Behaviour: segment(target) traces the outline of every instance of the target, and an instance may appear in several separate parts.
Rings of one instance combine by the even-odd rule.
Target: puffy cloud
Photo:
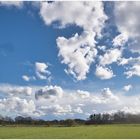
[[[63,95],[63,91],[61,87],[57,86],[46,86],[36,91],[35,95],[36,99],[43,98],[48,99],[52,97],[56,97],[61,98]]]
[[[115,76],[116,75],[114,75],[112,70],[108,68],[100,66],[97,66],[96,70],[95,75],[101,79],[104,79],[102,80],[106,79],[110,79]]]
[[[4,6],[8,6],[6,7],[14,6],[18,8],[21,8],[23,5],[23,1],[0,1],[0,7],[1,5]]]
[[[65,71],[69,74],[71,74],[78,80],[82,80],[86,78],[86,75],[89,71],[90,66],[93,61],[94,63],[94,59],[97,54],[97,50],[93,47],[95,46],[93,39],[95,36],[95,35],[92,31],[91,33],[87,32],[84,32],[83,34],[79,36],[80,35],[76,34],[72,37],[68,39],[67,39],[63,37],[58,37],[57,40],[57,45],[59,49],[59,53],[58,56],[61,57],[62,57],[62,59],[61,63],[67,64],[68,65],[68,69]]]
[[[130,91],[128,90],[132,89],[132,85],[131,86],[130,84],[125,86],[122,88],[126,91]]]
[[[38,78],[44,80],[42,79],[47,79],[47,75],[50,75],[51,74],[50,71],[46,70],[48,69],[48,65],[44,63],[38,62],[35,63],[35,68],[36,74]]]
[[[140,56],[136,57],[133,57],[127,58],[128,62],[129,65],[138,64],[140,64]]]
[[[115,48],[116,49],[111,49],[107,50],[105,54],[104,55],[99,57],[100,62],[99,63],[104,66],[104,65],[108,65],[114,63],[112,62],[117,62],[119,58],[120,58],[122,54],[122,50]]]
[[[121,33],[125,34],[130,38],[134,40],[135,40],[134,44],[133,44],[129,46],[132,51],[135,51],[140,52],[139,46],[140,38],[140,23],[139,25],[140,15],[137,13],[140,13],[140,2],[136,1],[130,1],[132,2],[128,1],[130,2],[124,1],[126,2],[115,2],[114,15],[115,13],[115,21],[118,28]]]
[[[9,85],[0,85],[0,92],[12,95],[13,97],[14,95],[17,96],[17,94],[22,95],[28,95],[28,96],[32,94],[32,88],[27,86],[26,87],[22,86],[15,86],[11,85],[13,86]]]
[[[109,99],[110,101],[110,99],[117,100],[118,102],[119,98],[112,93],[110,89],[111,88],[104,88],[102,91],[102,95],[105,99]]]
[[[48,114],[62,115],[63,115],[67,114],[72,113],[72,109],[70,105],[62,106],[61,106],[58,104],[54,105],[48,106],[42,106],[41,109],[42,110],[46,112]]]
[[[37,62],[35,63],[36,71],[43,73],[47,73],[46,69],[49,67],[44,63]]]
[[[133,76],[133,75],[140,76],[140,64],[135,64],[131,67],[130,67],[128,71],[124,72],[125,76],[126,74],[128,79],[129,78]]]
[[[68,69],[65,69],[65,72],[74,76],[75,79],[80,80],[84,80],[86,77],[86,75],[89,71],[90,66],[93,61],[94,63],[94,59],[97,53],[97,51],[95,47],[96,45],[96,41],[95,37],[101,37],[101,31],[104,26],[107,17],[104,12],[103,3],[98,1],[99,2],[60,2],[56,1],[56,2],[49,3],[45,2],[41,4],[40,13],[40,14],[44,21],[46,25],[49,25],[56,21],[58,21],[60,25],[61,29],[63,26],[63,28],[70,25],[75,25],[80,27],[83,28],[83,32],[79,36],[77,33],[73,36],[67,39],[68,38],[62,37],[58,37],[57,40],[57,45],[59,49],[59,55],[57,56],[61,57],[61,62],[67,65],[68,65]]]
[[[23,74],[22,79],[26,81],[30,81],[30,77],[26,76],[28,75],[24,75]]]
[[[126,65],[130,63],[132,59],[133,61],[133,58],[132,57],[128,58],[123,58],[123,57],[119,59],[118,64],[119,65]]]
[[[62,105],[64,106],[57,104],[56,105],[46,106],[42,106],[41,109],[43,112],[44,110],[46,114],[47,114],[62,115],[60,116],[64,115],[77,114],[82,114],[83,113],[83,109],[82,111],[81,107],[75,107],[77,108],[70,106],[72,105]]]
[[[4,110],[5,112],[5,114],[10,115],[16,115],[14,116],[21,115],[31,115],[31,116],[33,115],[35,110],[36,110],[35,104],[34,104],[33,100],[31,100],[27,101],[26,99],[22,99],[18,97],[12,97],[10,98],[9,98],[5,99],[7,98],[1,99],[0,100],[0,106],[2,107],[1,110],[1,111]]]
[[[118,65],[127,65],[126,70],[124,73],[127,77],[128,78],[129,78],[135,75],[138,76],[140,76],[140,57],[137,57],[133,58],[135,57],[132,57],[128,58],[120,58],[119,62],[118,60]]]
[[[89,98],[90,97],[90,93],[86,91],[78,90],[77,89],[77,93],[80,97],[84,99],[85,98]]]
[[[140,114],[140,108],[136,106],[135,107],[129,106],[125,106],[119,111],[123,111],[125,113],[136,114]]]
[[[78,108],[74,109],[75,114],[76,113],[81,113],[79,114],[83,113],[83,109],[82,111],[81,107],[76,107]]]
[[[77,90],[67,90],[57,86],[47,86],[43,87],[34,87],[34,90],[35,94],[29,98],[20,98],[20,94],[16,94],[15,96],[6,96],[7,94],[3,97],[1,97],[0,102],[0,112],[4,112],[2,113],[9,116],[14,116],[21,115],[37,117],[42,116],[52,116],[55,118],[59,116],[61,116],[61,118],[66,118],[73,117],[76,115],[80,115],[84,117],[85,119],[94,109],[94,112],[101,112],[99,113],[108,112],[112,112],[110,111],[115,110],[117,111],[122,109],[126,107],[130,110],[134,108],[133,112],[138,113],[139,108],[140,104],[140,97],[139,95],[125,96],[124,94],[120,94],[116,91],[114,92],[109,89],[111,88],[105,88],[100,91],[102,92],[95,92],[95,93],[87,91]],[[38,97],[34,99],[34,95]],[[46,100],[41,100],[41,98],[44,99],[48,99]],[[13,87],[12,84],[11,87]],[[40,98],[40,100],[37,99]],[[5,88],[6,90],[6,85]]]
[[[98,49],[104,52],[106,51],[106,46],[98,46]]]
[[[102,2],[97,1],[91,2],[61,2],[57,1],[55,2],[50,3],[46,2],[42,2],[40,10],[40,14],[46,25],[49,25],[56,21],[58,21],[60,22],[60,26],[64,27],[71,24],[74,24],[83,28],[85,29],[83,30],[96,31],[99,35],[101,31],[101,30],[104,25],[104,23],[107,18],[107,16],[105,15]],[[84,8],[84,12],[83,10]]]
[[[23,80],[29,82],[31,80],[36,80],[35,76],[31,76],[23,75],[22,78]]]
[[[59,97],[55,96],[50,97],[47,93],[47,99],[51,99],[46,101],[47,100],[37,100],[38,107],[38,111],[39,110],[45,114],[54,115],[55,115],[58,117],[60,115],[64,117],[70,117],[71,115],[73,116],[79,114],[84,115],[82,116],[87,116],[88,111],[90,114],[93,109],[100,111],[99,106],[103,106],[106,108],[112,104],[112,102],[116,104],[116,106],[119,101],[119,97],[118,97],[111,92],[110,90],[103,94],[102,92],[97,94],[97,93],[95,94],[91,92],[79,90],[73,90],[75,91],[67,90],[63,89],[63,96]],[[113,108],[112,106],[111,109]],[[43,96],[42,98],[44,98]]]
[[[96,68],[95,75],[101,79],[103,80],[104,79],[109,79],[115,76],[116,75],[114,75],[112,70],[104,66],[109,65],[116,62],[119,63],[118,61],[121,59],[122,53],[122,49],[116,48],[112,48],[114,49],[108,49],[107,51],[103,51],[105,52],[104,55],[100,55],[99,58],[99,64]]]
[[[24,87],[20,86],[15,92],[15,89],[13,85],[6,85],[1,88],[0,93],[1,92],[6,93],[3,99],[0,100],[0,108],[4,113],[5,108],[9,108],[9,110],[5,113],[11,116],[20,114],[22,115],[37,116],[37,117],[49,114],[50,115],[61,115],[66,116],[79,114],[86,115],[88,111],[87,110],[91,111],[92,109],[93,111],[93,106],[97,109],[98,109],[97,105],[102,105],[102,104],[106,105],[113,101],[114,102],[118,102],[117,100],[113,100],[113,92],[111,97],[110,98],[106,98],[101,95],[103,94],[95,94],[87,91],[77,90],[71,91],[60,88],[62,87],[55,86],[35,87],[31,87],[29,88],[33,89],[32,94],[30,97],[25,96],[25,92],[23,96],[22,97],[21,91],[21,89],[25,89],[28,87]],[[12,96],[6,96],[10,93],[12,92]],[[17,94],[14,93],[17,92]],[[47,103],[46,101],[47,98]]]
[[[120,46],[124,46],[125,44],[128,40],[128,36],[124,33],[125,34],[120,34],[113,39],[113,46],[117,47]]]

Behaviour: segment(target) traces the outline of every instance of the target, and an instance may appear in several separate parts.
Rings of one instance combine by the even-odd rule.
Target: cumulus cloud
[[[112,94],[108,96],[103,96],[102,93],[95,94],[91,92],[87,91],[79,90],[74,90],[74,91],[62,89],[61,87],[57,86],[33,87],[29,87],[33,90],[31,95],[29,96],[25,96],[25,91],[21,91],[28,88],[20,86],[20,89],[17,85],[16,88],[12,85],[1,85],[0,92],[5,94],[4,98],[0,99],[0,109],[2,113],[2,111],[7,115],[11,116],[20,115],[33,116],[37,117],[45,115],[53,115],[58,116],[60,115],[64,117],[65,116],[80,114],[86,117],[89,110],[89,114],[93,108],[94,106],[94,109],[98,109],[97,105],[104,105],[106,106],[112,102],[117,102],[119,101],[115,100],[114,94],[110,91]],[[7,113],[3,111],[7,108]],[[8,96],[8,95],[12,93],[12,96]],[[22,92],[24,92],[24,96],[23,94]]]
[[[58,21],[60,22],[60,26],[64,27],[71,24],[74,24],[83,28],[85,29],[83,30],[88,30],[90,31],[95,30],[99,35],[101,30],[104,25],[104,23],[107,18],[107,17],[104,12],[102,2],[95,1],[93,2],[61,2],[57,1],[52,3],[44,2],[41,4],[40,13],[40,14],[46,25],[49,25],[56,21]],[[83,10],[84,8],[84,12]]]
[[[129,65],[126,70],[125,74],[126,74],[128,78],[134,76],[132,75],[140,76],[140,57],[134,58],[133,57],[127,58],[122,57],[122,52],[124,48],[120,47],[125,45],[129,38],[133,39],[135,42],[129,46],[132,49],[130,50],[139,52],[140,50],[138,45],[140,40],[139,35],[140,28],[139,27],[139,19],[140,5],[138,2],[115,2],[115,9],[114,11],[116,24],[120,33],[113,39],[112,43],[114,48],[108,49],[107,46],[97,46],[97,37],[99,40],[102,36],[101,32],[105,25],[105,21],[108,19],[104,11],[103,3],[101,1],[93,2],[60,2],[58,1],[50,3],[46,2],[41,2],[40,7],[40,15],[46,25],[48,26],[58,22],[58,28],[61,29],[73,25],[80,27],[82,31],[81,33],[75,33],[68,38],[66,37],[60,36],[56,39],[56,43],[59,51],[58,56],[63,64],[67,65],[65,72],[71,75],[78,80],[84,80],[89,72],[91,64],[95,62],[99,50],[104,54],[99,57],[99,64],[97,64],[95,75],[101,79],[109,79],[115,76],[110,66],[113,62],[123,66],[125,65]],[[118,92],[111,91],[110,88],[105,88],[100,91],[102,92],[92,92],[80,90],[67,90],[62,88],[58,86],[50,86],[34,87],[26,86],[0,85],[0,91],[1,95],[0,100],[0,112],[3,111],[10,115],[17,114],[34,116],[35,115],[56,115],[83,114],[89,114],[93,111],[102,113],[104,110],[111,111],[112,109],[117,110],[123,110],[129,112],[139,113],[140,108],[139,95],[135,96],[127,97],[127,96],[118,94]],[[49,79],[51,74],[49,70],[48,64],[41,62],[35,62],[35,72],[38,79]],[[22,2],[0,2],[0,5],[21,7]],[[125,85],[122,90],[128,91],[132,89],[132,85]],[[21,77],[26,81],[30,81],[32,77],[27,76],[26,74]]]
[[[127,65],[126,70],[124,73],[127,77],[128,78],[129,78],[135,75],[136,76],[140,76],[140,57],[139,56],[137,57],[132,57],[126,58],[122,58],[118,61],[118,65]]]
[[[90,66],[93,61],[94,63],[94,59],[97,54],[97,50],[93,47],[95,46],[94,42],[92,38],[96,37],[95,36],[95,34],[91,32],[92,33],[86,32],[83,33],[83,34],[79,36],[80,35],[76,34],[72,37],[68,39],[67,39],[63,37],[58,37],[57,40],[57,45],[59,49],[59,53],[58,56],[61,57],[62,57],[62,59],[61,63],[67,64],[68,65],[68,69],[65,71],[69,74],[71,74],[78,80],[82,80],[86,78],[86,75],[89,71]]]
[[[31,76],[23,75],[22,78],[23,80],[28,82],[32,80],[36,80],[35,76]]]
[[[97,53],[97,51],[95,47],[96,45],[96,41],[95,37],[101,37],[101,31],[104,26],[107,17],[104,12],[103,3],[101,2],[61,2],[55,1],[57,2],[48,3],[46,2],[41,4],[40,13],[40,14],[46,25],[49,25],[56,21],[58,21],[60,25],[61,28],[63,28],[70,25],[75,25],[80,27],[83,28],[83,32],[79,36],[77,33],[73,36],[69,38],[62,37],[58,37],[57,40],[57,45],[59,49],[59,55],[58,55],[61,59],[61,63],[67,64],[68,68],[64,71],[68,74],[69,74],[73,75],[75,79],[80,80],[84,80],[86,77],[86,75],[89,71],[90,66],[93,61],[94,63],[94,59]]]
[[[125,76],[126,74],[128,79],[129,78],[133,76],[133,75],[140,76],[140,64],[135,64],[131,67],[130,67],[128,71],[124,72]]]
[[[77,95],[78,93],[79,97],[84,98],[89,98],[90,97],[90,93],[86,91],[78,90],[77,91]]]
[[[61,87],[57,86],[46,86],[36,91],[35,95],[36,99],[43,98],[48,99],[52,97],[54,97],[61,98],[63,95],[63,91]]]
[[[54,102],[52,102],[52,104],[49,108],[51,107],[51,113],[55,114],[55,111],[57,112],[57,115],[76,114],[81,114],[85,116],[88,114],[89,114],[93,111],[91,110],[96,110],[98,112],[102,112],[105,108],[110,110],[110,109],[114,108],[114,105],[113,107],[112,103],[115,103],[115,107],[120,103],[120,100],[118,96],[113,93],[112,92],[109,88],[108,88],[101,90],[101,93],[95,94],[91,92],[79,90],[75,91],[68,91],[64,90],[64,94],[62,98],[61,98],[55,103],[60,106],[62,107],[56,109],[61,111],[52,110],[52,106],[54,106]],[[65,112],[67,111],[64,111],[66,107],[66,105],[70,105],[70,107],[67,107],[69,111],[66,114]],[[44,109],[45,111],[47,107],[48,109],[48,106],[44,107]],[[49,113],[49,110],[48,111]]]
[[[110,79],[115,76],[116,75],[114,75],[112,70],[108,68],[100,66],[97,66],[95,74],[96,76],[103,80],[106,79]]]
[[[48,106],[42,106],[41,109],[42,110],[46,112],[46,114],[50,114],[49,113],[57,115],[63,115],[72,113],[72,107],[69,105],[62,106],[58,104],[54,105]]]
[[[81,107],[78,107],[74,109],[75,114],[76,113],[80,113],[79,114],[83,113],[83,109],[82,111]]]
[[[49,76],[51,74],[50,71],[46,70],[48,69],[48,65],[44,63],[38,62],[35,63],[35,68],[36,74],[38,78],[43,80],[48,78],[46,77]]]
[[[82,114],[83,113],[83,109],[82,111],[81,107],[75,107],[77,108],[70,106],[72,105],[62,105],[64,106],[57,104],[56,105],[46,106],[42,106],[41,109],[44,113],[45,110],[46,114],[53,114],[59,116],[57,115],[62,115],[60,116],[65,115],[69,115],[78,114]]]
[[[130,90],[131,88],[132,90],[132,85],[128,84],[130,85],[127,85],[123,87],[124,91],[126,91],[126,92]]]
[[[140,52],[139,46],[140,38],[140,23],[139,25],[140,15],[137,13],[140,13],[140,2],[136,1],[130,1],[132,2],[128,1],[130,2],[124,1],[126,2],[115,2],[114,15],[115,13],[115,21],[119,31],[124,34],[126,34],[129,38],[134,40],[133,44],[129,46],[129,47],[131,51]]]
[[[99,61],[100,65],[104,65],[103,66],[111,64],[118,61],[118,60],[121,56],[122,54],[122,50],[116,48],[114,49],[110,49],[106,51],[106,52],[103,56],[99,56]]]
[[[125,106],[119,111],[123,111],[125,113],[136,114],[140,114],[140,108],[136,106],[134,107],[129,106]]]
[[[125,44],[128,40],[128,36],[124,33],[122,34],[120,34],[113,39],[113,46],[117,47],[120,46],[124,46]]]
[[[20,86],[6,85],[0,85],[0,92],[12,95],[12,96],[16,95],[17,97],[17,94],[24,95],[28,95],[29,97],[32,93],[32,88],[27,86],[23,87],[25,86]]]
[[[98,77],[103,80],[106,79],[110,79],[115,76],[112,69],[110,68],[112,67],[108,68],[107,69],[106,65],[111,65],[113,63],[118,63],[119,65],[119,60],[120,60],[122,56],[123,48],[119,48],[118,46],[120,46],[124,43],[121,39],[120,41],[120,37],[117,38],[116,37],[113,41],[113,45],[116,47],[114,48],[109,49],[105,50],[101,50],[105,53],[104,54],[99,56],[98,59],[99,57],[99,65],[97,66],[96,67],[95,75]]]
[[[98,49],[104,52],[105,52],[107,47],[105,46],[98,46]]]
[[[26,81],[30,81],[30,77],[26,75],[24,75],[23,74],[22,79]]]
[[[134,59],[132,57],[128,58],[121,57],[123,58],[120,58],[118,62],[117,61],[118,65],[123,65],[121,66],[129,64],[131,61],[132,60]]]
[[[140,104],[140,97],[139,95],[125,96],[124,94],[120,94],[116,91],[111,91],[110,88],[105,88],[100,91],[92,92],[80,90],[67,90],[57,86],[47,86],[43,87],[34,87],[34,94],[28,98],[21,98],[19,93],[14,96],[5,96],[9,94],[7,94],[3,97],[1,97],[0,102],[0,112],[3,112],[3,114],[11,116],[15,116],[20,115],[37,117],[42,116],[48,116],[59,117],[64,118],[77,115],[81,115],[85,118],[86,118],[88,113],[89,115],[92,111],[102,113],[106,111],[107,112],[112,112],[110,111],[115,110],[117,111],[122,109],[126,107],[130,110],[134,107],[133,112],[138,113],[139,108]],[[11,87],[13,87],[12,84]],[[5,88],[6,90],[6,85]]]
[[[110,89],[111,88],[104,88],[102,91],[102,96],[106,99],[108,99],[111,100],[109,99],[118,100],[120,99],[112,93]]]
[[[14,6],[18,8],[21,8],[23,5],[23,1],[0,1],[0,6],[5,6],[9,7]]]
[[[33,101],[34,100],[31,100],[27,101],[26,99],[22,99],[18,97],[10,97],[12,98],[9,98],[5,99],[7,98],[1,99],[0,100],[0,105],[1,109],[0,107],[1,111],[3,111],[1,110],[5,111],[5,113],[11,116],[12,115],[16,115],[14,116],[21,115],[29,115],[33,116],[34,112],[36,109],[35,105]]]

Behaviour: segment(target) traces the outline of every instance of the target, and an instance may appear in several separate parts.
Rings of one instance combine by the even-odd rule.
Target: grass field
[[[63,139],[78,138],[80,139],[85,138],[125,138],[132,138],[130,139],[136,138],[140,138],[140,125],[124,124],[125,125],[120,124],[122,125],[106,125],[90,126],[86,126],[68,127],[11,127],[13,126],[8,127],[4,126],[0,127],[0,139],[5,138],[31,138],[35,139],[46,138],[54,138],[52,139],[59,138]]]

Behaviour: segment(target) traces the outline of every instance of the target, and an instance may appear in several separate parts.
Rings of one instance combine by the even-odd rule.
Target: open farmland
[[[0,129],[0,138],[14,138],[12,139],[19,138],[25,138],[23,139],[30,138],[36,139],[45,138],[52,139],[50,138],[56,139],[54,138],[68,139],[77,138],[81,139],[88,138],[120,138],[118,139],[125,138],[140,138],[140,125],[136,124],[123,124],[117,125],[113,124],[115,125],[110,125],[86,126],[67,127],[45,127],[37,126],[39,127],[23,126],[14,127],[12,126],[1,126]]]

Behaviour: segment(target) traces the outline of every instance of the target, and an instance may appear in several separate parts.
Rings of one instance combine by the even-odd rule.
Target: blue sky
[[[140,6],[140,2],[93,2],[89,3],[79,2],[54,2],[50,3],[44,2],[0,2],[0,76],[0,108],[1,115],[15,116],[20,115],[45,118],[46,119],[60,118],[77,117],[81,117],[86,118],[90,113],[97,112],[111,112],[119,110],[129,111],[139,114],[140,110],[137,106],[139,105],[140,61],[140,51],[139,47],[140,35],[138,20],[140,18],[137,14],[138,10],[134,7],[136,5]],[[133,106],[130,102],[131,97],[137,104]],[[130,11],[126,11],[128,6],[130,6]],[[128,12],[132,12],[132,16],[129,16]],[[4,112],[3,109],[8,109],[8,112]],[[69,3],[73,8],[68,7]],[[16,104],[22,104],[20,107]],[[85,8],[85,12],[81,9]],[[115,101],[117,105],[113,105]]]

